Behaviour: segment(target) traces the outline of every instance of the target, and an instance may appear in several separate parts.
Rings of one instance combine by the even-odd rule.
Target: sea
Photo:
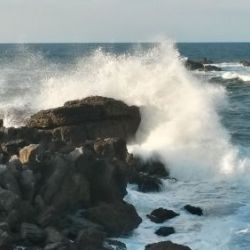
[[[119,99],[130,105],[139,105],[143,118],[135,139],[127,144],[131,153],[139,155],[144,159],[159,159],[165,164],[177,181],[171,179],[163,181],[162,191],[157,193],[139,193],[134,185],[129,185],[126,200],[134,205],[143,220],[142,224],[130,234],[120,238],[127,246],[128,250],[143,250],[146,244],[167,240],[186,245],[195,250],[250,250],[250,67],[243,66],[241,60],[250,60],[250,43],[174,43],[170,41],[164,41],[160,43],[37,44],[0,44],[0,118],[4,119],[4,125],[17,127],[24,125],[27,118],[39,110],[61,106],[68,100],[79,99],[92,95],[101,95]],[[160,225],[147,220],[146,214],[159,207],[170,208],[181,215]],[[184,65],[187,58],[199,61],[206,59],[223,70],[207,72],[187,70]],[[173,226],[177,232],[167,237],[159,237],[154,232],[161,226]],[[187,203],[203,208],[204,216],[196,216],[187,213],[183,208]]]

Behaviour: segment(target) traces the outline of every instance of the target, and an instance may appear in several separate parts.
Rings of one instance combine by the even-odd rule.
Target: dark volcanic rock
[[[167,220],[171,219],[177,216],[179,216],[180,215],[171,210],[168,210],[163,208],[159,208],[154,210],[151,212],[152,213],[146,216],[152,221],[156,223],[162,223]]]
[[[170,241],[164,241],[162,242],[156,243],[147,245],[145,248],[145,250],[190,250],[192,249],[186,246],[177,244]]]
[[[133,155],[128,155],[127,160],[129,167],[129,173],[128,171],[129,178],[129,182],[132,184],[137,184],[138,186],[138,191],[143,192],[158,192],[161,190],[162,182],[160,178],[165,178],[169,176],[169,172],[165,166],[164,164],[157,160],[150,159],[150,160],[145,161],[137,157],[134,158]]]
[[[203,70],[204,68],[203,63],[198,62],[190,60],[189,58],[185,63],[186,67],[190,70]]]
[[[28,127],[50,130],[54,130],[54,136],[58,136],[65,141],[83,142],[86,139],[94,139],[100,137],[120,137],[126,139],[134,136],[141,120],[139,109],[134,106],[128,106],[123,102],[108,98],[97,96],[89,97],[82,100],[78,100],[65,103],[64,106],[59,108],[41,111],[31,117],[27,123]]]
[[[149,175],[154,177],[161,178],[165,178],[169,176],[169,171],[165,165],[160,161],[155,159],[143,160],[137,157],[133,157],[132,160],[128,160],[130,161],[129,163],[131,166],[131,168],[134,168],[136,172],[141,172]]]
[[[104,232],[96,230],[97,229],[86,229],[80,231],[76,240],[76,242],[79,248],[82,249],[101,249],[103,245],[105,237],[106,236]]]
[[[111,236],[118,236],[129,233],[134,229],[138,227],[142,220],[138,215],[134,207],[131,205],[124,202],[118,202],[120,203],[105,204],[95,207],[89,209],[84,212],[84,217],[90,220],[103,226],[104,230]]]
[[[3,151],[4,152],[10,155],[18,154],[19,149],[25,146],[26,143],[25,142],[23,139],[19,139],[17,140],[9,141],[5,143],[3,143],[2,142],[1,147]]]
[[[127,250],[126,244],[122,242],[115,240],[111,240],[109,239],[105,241],[104,244],[105,249],[110,250]]]
[[[42,229],[35,225],[34,224],[22,223],[21,228],[21,236],[23,240],[27,240],[34,243],[40,243],[44,241],[46,237],[46,235],[44,231]]]
[[[240,62],[243,66],[250,67],[250,61],[244,60],[243,60]]]
[[[173,227],[160,227],[159,229],[155,231],[155,235],[156,234],[160,236],[167,236],[175,233],[175,231]]]
[[[3,228],[1,224],[0,230],[0,249],[7,250],[11,250],[13,249],[12,242],[13,240],[8,229],[8,225],[6,223],[6,228]],[[0,223],[2,224],[4,223]]]
[[[216,66],[212,65],[204,65],[204,70],[207,71],[221,71],[222,69]]]
[[[202,62],[193,61],[188,59],[185,63],[185,66],[190,70],[208,71],[221,71],[222,69],[216,66],[207,64],[203,64]]]
[[[137,177],[135,181],[135,182],[138,186],[138,191],[143,192],[159,192],[161,190],[161,186],[162,184],[161,180],[155,177],[152,177],[148,175],[140,173]]]
[[[190,213],[195,215],[202,216],[203,214],[203,210],[199,207],[197,207],[189,205],[185,205],[184,208],[184,209]]]

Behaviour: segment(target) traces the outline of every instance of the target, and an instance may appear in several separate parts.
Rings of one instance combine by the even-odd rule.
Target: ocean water
[[[158,44],[14,44],[0,44],[0,115],[6,126],[19,126],[25,123],[25,119],[38,110],[60,106],[66,101],[85,97],[91,95],[103,95],[120,99],[129,104],[140,105],[142,114],[142,122],[135,140],[129,143],[129,150],[145,158],[158,157],[170,168],[171,175],[177,178],[177,182],[165,180],[162,192],[145,194],[137,192],[135,186],[129,186],[126,200],[135,205],[139,214],[143,219],[143,223],[129,236],[120,239],[126,243],[129,250],[142,250],[146,244],[169,239],[177,243],[189,245],[193,250],[203,249],[244,250],[250,249],[250,100],[250,67],[245,67],[238,62],[243,59],[250,59],[250,44],[173,44],[169,41]],[[146,219],[146,214],[161,206],[179,212],[180,216],[163,224],[175,227],[177,233],[167,237],[159,237],[153,233],[159,226]],[[213,60],[213,64],[222,68],[221,72],[191,72],[186,70],[183,63],[186,57],[198,60],[205,58]],[[206,215],[198,217],[186,213],[182,207],[187,204],[202,206]]]

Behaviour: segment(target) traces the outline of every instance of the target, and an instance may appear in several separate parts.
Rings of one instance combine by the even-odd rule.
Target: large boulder
[[[134,229],[138,227],[142,220],[138,215],[133,205],[123,202],[117,202],[110,204],[103,204],[86,210],[83,215],[88,219],[103,226],[105,232],[106,232],[111,236],[118,236],[129,233]]]
[[[128,139],[134,136],[137,130],[141,120],[139,108],[135,106],[129,106],[122,102],[109,98],[97,96],[94,96],[79,100],[67,102],[62,107],[41,111],[31,116],[26,125],[31,128],[36,128],[44,130],[51,130],[55,136],[65,141],[82,142],[87,139],[95,139],[99,137],[120,137],[126,139]]]
[[[170,241],[164,241],[162,242],[150,244],[145,247],[145,250],[190,250],[192,249],[186,246],[177,244]]]
[[[146,216],[153,222],[158,223],[162,223],[177,216],[179,216],[180,215],[175,212],[171,210],[168,210],[163,208],[159,208],[154,210],[151,212],[152,213]]]
[[[104,242],[105,236],[106,236],[104,232],[96,230],[90,229],[86,229],[80,231],[76,240],[76,244],[78,245],[79,249],[94,250],[101,250]]]

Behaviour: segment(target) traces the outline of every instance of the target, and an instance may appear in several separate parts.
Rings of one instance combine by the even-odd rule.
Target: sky
[[[158,41],[164,39],[170,39],[177,42],[250,42],[250,0],[0,0],[0,43],[49,42],[143,42]]]

